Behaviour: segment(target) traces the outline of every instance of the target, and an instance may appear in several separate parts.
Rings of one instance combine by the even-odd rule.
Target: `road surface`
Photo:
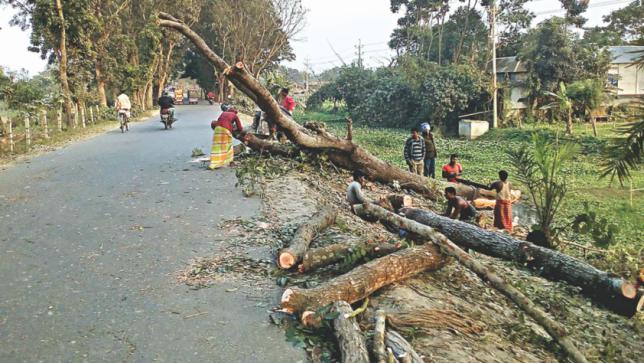
[[[217,227],[219,220],[240,217],[248,218],[258,214],[260,203],[257,199],[245,199],[235,187],[235,173],[229,169],[211,172],[188,163],[193,147],[209,150],[211,135],[209,123],[217,115],[217,106],[181,106],[176,113],[179,119],[174,130],[164,131],[157,119],[132,124],[129,133],[121,134],[118,129],[99,136],[13,166],[0,173],[0,362],[296,362],[305,359],[304,354],[285,341],[283,331],[269,324],[267,311],[276,296],[266,297],[268,307],[248,298],[243,289],[234,292],[224,283],[196,291],[176,282],[175,276],[192,258],[213,255],[224,243],[225,237]]]

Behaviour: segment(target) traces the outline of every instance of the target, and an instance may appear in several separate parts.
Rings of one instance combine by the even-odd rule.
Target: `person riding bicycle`
[[[174,121],[174,115],[175,111],[174,104],[174,100],[173,98],[169,96],[167,91],[164,91],[162,95],[158,100],[158,104],[161,109],[162,110],[167,109],[169,114],[172,120],[173,119]]]
[[[124,118],[123,125],[121,125],[121,128],[125,127],[126,130],[129,130],[128,123],[131,116],[130,112],[131,108],[131,103],[129,97],[124,93],[126,92],[122,92],[117,98],[115,103],[115,107],[119,116],[123,113]]]

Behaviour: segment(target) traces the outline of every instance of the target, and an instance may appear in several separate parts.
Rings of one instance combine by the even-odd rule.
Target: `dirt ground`
[[[370,317],[378,306],[388,313],[388,328],[393,327],[406,337],[427,362],[549,362],[566,361],[565,356],[544,330],[510,301],[464,267],[454,261],[439,271],[421,274],[414,278],[380,290],[370,298],[368,311],[358,317],[368,339],[372,325]],[[194,261],[191,267],[179,274],[180,280],[198,288],[220,279],[230,280],[236,283],[253,286],[271,276],[281,286],[311,287],[348,270],[350,266],[333,266],[311,274],[285,273],[274,267],[275,253],[288,243],[296,228],[323,205],[336,205],[339,211],[337,223],[315,239],[312,248],[340,242],[350,243],[367,238],[401,241],[399,237],[377,223],[368,223],[353,215],[345,201],[345,190],[351,175],[317,160],[298,161],[249,157],[242,159],[239,169],[251,162],[258,174],[238,173],[242,186],[252,179],[256,193],[264,200],[263,217],[252,221],[235,220],[226,222],[220,227],[228,229],[235,238],[233,245],[240,247],[228,255]],[[577,288],[543,279],[515,264],[472,252],[475,257],[491,267],[567,328],[578,348],[593,362],[641,362],[644,355],[644,320],[641,315],[628,319],[596,306],[580,294]],[[335,361],[320,353],[319,342],[313,339],[293,339],[309,351],[312,361]],[[373,200],[382,195],[401,192],[386,186],[373,184],[365,193]],[[413,194],[415,205],[431,209],[431,202]],[[286,332],[290,340],[294,334]],[[278,325],[281,320],[272,318]]]

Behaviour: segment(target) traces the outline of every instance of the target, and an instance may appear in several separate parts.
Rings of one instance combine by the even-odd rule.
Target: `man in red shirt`
[[[442,177],[447,179],[449,182],[453,182],[458,183],[458,180],[461,176],[463,170],[461,164],[457,162],[457,158],[458,158],[457,154],[452,154],[450,157],[450,162],[442,167]]]
[[[282,88],[279,95],[278,99],[280,102],[280,106],[291,115],[296,106],[296,102],[294,100],[290,95],[289,97],[289,89],[287,88]]]

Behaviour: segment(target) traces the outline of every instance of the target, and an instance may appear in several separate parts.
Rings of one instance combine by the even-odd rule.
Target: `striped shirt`
[[[418,161],[424,160],[426,152],[425,142],[422,138],[416,139],[409,137],[405,144],[404,153],[405,160],[409,160]]]

